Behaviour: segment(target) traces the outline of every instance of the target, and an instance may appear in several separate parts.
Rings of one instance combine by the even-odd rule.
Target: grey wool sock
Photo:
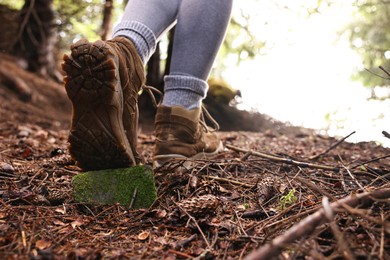
[[[150,57],[154,52],[156,48],[156,38],[153,32],[145,25],[139,22],[135,21],[125,21],[120,22],[114,29],[113,37],[123,36],[131,40],[135,46],[135,47],[143,62],[145,64]]]
[[[169,75],[164,78],[165,85],[164,88],[164,95],[162,105],[167,106],[180,106],[190,110],[201,107],[202,101],[206,96],[208,88],[207,82],[201,79],[187,75]]]

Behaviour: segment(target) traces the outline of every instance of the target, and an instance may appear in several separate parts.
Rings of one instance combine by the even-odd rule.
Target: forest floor
[[[0,58],[0,259],[64,259],[127,258],[180,259],[194,258],[203,259],[268,259],[272,258],[283,259],[390,259],[390,150],[374,143],[350,143],[343,141],[332,148],[337,139],[317,134],[311,130],[278,126],[274,128],[269,121],[259,132],[221,132],[220,136],[227,148],[216,159],[195,161],[191,169],[180,167],[182,162],[175,162],[154,170],[158,199],[150,208],[136,210],[119,205],[101,206],[78,203],[72,197],[71,178],[81,172],[67,152],[67,139],[71,109],[62,86],[24,71],[11,61]],[[139,136],[139,151],[146,164],[151,164],[154,141],[153,133],[142,132]]]

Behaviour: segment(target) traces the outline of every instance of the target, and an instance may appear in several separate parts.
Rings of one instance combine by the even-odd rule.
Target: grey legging
[[[154,36],[158,40],[165,31],[168,30],[176,23],[176,27],[171,64],[171,74],[180,75],[187,75],[204,80],[207,79],[216,56],[224,37],[231,13],[232,5],[232,0],[129,0],[122,19],[122,23],[133,21],[143,24],[153,32]],[[153,52],[155,47],[153,41],[147,45],[149,52]],[[120,35],[117,29],[114,35]],[[150,54],[143,60],[146,62]],[[122,27],[122,33],[126,30]]]

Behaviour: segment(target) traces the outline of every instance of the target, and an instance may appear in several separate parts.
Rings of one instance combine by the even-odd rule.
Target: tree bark
[[[104,5],[103,14],[103,18],[101,30],[101,39],[103,40],[107,40],[108,36],[111,35],[112,20],[112,16],[113,4],[114,6],[113,0],[106,0]]]
[[[27,64],[27,70],[38,73],[43,76],[52,78],[58,81],[62,81],[62,77],[57,68],[57,64],[54,54],[54,47],[56,42],[55,21],[55,17],[53,9],[53,0],[25,0],[25,3],[20,12],[19,21],[20,26],[13,49],[13,53],[19,57],[25,59]]]

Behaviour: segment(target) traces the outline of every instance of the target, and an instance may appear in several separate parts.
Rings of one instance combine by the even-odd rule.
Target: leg
[[[124,16],[119,25],[115,28],[114,39],[109,41],[99,41],[92,43],[82,40],[71,46],[71,55],[65,55],[64,59],[63,68],[66,73],[65,82],[66,91],[73,104],[73,112],[71,128],[69,139],[70,144],[69,151],[80,167],[87,169],[97,169],[123,167],[138,163],[136,147],[137,140],[138,110],[137,102],[138,92],[145,81],[144,65],[155,49],[157,38],[176,21],[180,0],[130,0],[126,8]]]
[[[232,6],[232,0],[215,0],[211,1],[203,0],[183,0],[179,10],[178,19],[175,34],[171,65],[171,70],[170,75],[165,78],[165,94],[163,104],[168,106],[179,105],[189,109],[200,107],[201,101],[206,95],[208,87],[206,81],[208,77],[217,53],[224,38],[230,18]]]
[[[206,95],[208,86],[206,81],[220,46],[223,40],[230,17],[232,5],[232,0],[216,0],[212,1],[202,0],[183,0],[179,10],[177,25],[175,34],[170,74],[165,77],[165,92],[162,105],[158,107],[155,123],[156,143],[154,165],[159,166],[172,159],[183,158],[191,158],[196,159],[213,157],[224,147],[217,136],[204,124],[201,106],[202,100]]]
[[[120,36],[126,37],[132,40],[144,63],[146,63],[149,58],[153,53],[156,47],[156,43],[162,34],[173,26],[176,21],[178,10],[181,0],[129,0],[124,13],[122,20],[115,28],[113,37]]]

